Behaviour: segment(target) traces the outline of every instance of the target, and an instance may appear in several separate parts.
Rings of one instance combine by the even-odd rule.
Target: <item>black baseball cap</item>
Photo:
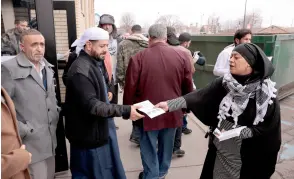
[[[187,42],[191,41],[191,35],[189,33],[185,32],[183,33],[181,33],[178,39],[179,39],[180,42]]]
[[[169,45],[176,46],[180,44],[180,43],[176,35],[176,29],[173,27],[167,26],[167,42]]]

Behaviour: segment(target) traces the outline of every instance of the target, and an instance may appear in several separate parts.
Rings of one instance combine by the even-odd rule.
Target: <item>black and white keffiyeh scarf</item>
[[[276,98],[277,89],[274,87],[276,83],[272,81],[268,78],[262,81],[258,81],[244,85],[239,84],[235,78],[229,73],[223,77],[223,81],[222,83],[228,93],[227,94],[220,103],[218,116],[219,122],[218,126],[220,127],[221,122],[225,119],[230,116],[233,118],[235,124],[234,124],[233,128],[237,127],[238,121],[238,116],[241,115],[246,108],[250,98],[256,98],[256,116],[253,125],[257,125],[259,122],[263,122],[267,111],[268,105],[271,105],[273,103],[272,98]],[[228,114],[231,108],[232,114]]]

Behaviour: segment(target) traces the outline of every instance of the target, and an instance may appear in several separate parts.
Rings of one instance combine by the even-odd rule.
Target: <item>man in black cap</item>
[[[176,29],[173,27],[168,26],[167,29],[167,43],[170,45],[175,47],[176,49],[181,51],[184,52],[189,59],[186,59],[190,61],[192,69],[191,70],[191,77],[195,70],[195,69],[193,65],[192,66],[193,62],[192,56],[190,52],[187,48],[181,46],[180,43],[180,42],[176,35]],[[174,143],[173,154],[178,157],[182,157],[185,155],[185,151],[181,149],[182,140],[182,126],[180,127],[178,127],[176,131]],[[183,123],[186,123],[184,120]],[[185,120],[185,117],[184,118]]]
[[[190,51],[193,58],[193,67],[196,63],[197,64],[201,66],[203,66],[205,63],[206,59],[203,54],[199,51],[195,51],[195,52],[191,50]],[[180,46],[184,47],[188,49],[190,47],[191,41],[191,35],[189,33],[185,32],[181,34],[180,34],[179,38]],[[195,88],[196,90],[196,87]]]
[[[179,37],[180,46],[186,48],[184,49],[188,49],[190,47],[191,41],[191,35],[189,33],[185,32],[183,33],[181,33]],[[199,52],[201,51],[197,51],[195,52],[191,51],[191,54],[193,58],[193,65],[194,67],[195,63],[201,66],[203,66],[205,63],[205,57]],[[183,122],[182,133],[186,134],[186,135],[191,133],[193,131],[187,127],[188,122],[187,121],[187,115],[185,115],[183,119]],[[194,79],[193,81],[193,89],[196,90],[196,85],[194,83]]]
[[[179,40],[181,48],[186,49],[188,49],[190,47],[191,39],[191,35],[189,33],[185,32],[183,33],[181,33],[179,37]],[[187,127],[188,122],[187,121],[187,114],[185,114],[183,120],[182,133],[187,134],[193,133],[192,132],[192,130]],[[194,59],[193,61],[193,67],[194,65]],[[193,73],[195,72],[195,68],[194,67],[194,71]],[[193,82],[193,86],[195,86],[194,84]]]
[[[179,37],[180,45],[186,48],[189,48],[191,43],[191,35],[189,33],[185,32],[183,33],[181,33]]]
[[[174,27],[168,26],[167,27],[167,43],[172,46],[176,46],[180,45],[180,43],[176,35],[176,29]]]

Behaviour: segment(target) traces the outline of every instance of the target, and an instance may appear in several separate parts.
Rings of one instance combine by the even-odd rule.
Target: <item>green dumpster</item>
[[[272,57],[272,62],[276,69],[274,74],[271,79],[277,83],[276,87],[279,89],[279,98],[282,98],[294,93],[294,34],[287,34],[285,35],[259,35],[253,36],[253,42],[260,46],[265,52],[267,56]],[[204,54],[207,60],[205,66],[196,66],[196,71],[193,77],[196,85],[198,89],[202,88],[216,78],[213,74],[213,70],[218,54],[228,45],[232,44],[233,40],[233,36],[193,36],[191,45],[189,49],[200,51]]]

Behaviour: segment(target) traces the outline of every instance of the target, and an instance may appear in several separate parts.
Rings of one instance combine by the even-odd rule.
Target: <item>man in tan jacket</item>
[[[28,166],[31,161],[31,154],[26,150],[24,145],[22,145],[20,136],[19,135],[17,125],[16,114],[14,105],[11,99],[5,90],[1,87],[1,146],[1,179],[31,179],[28,170]]]

